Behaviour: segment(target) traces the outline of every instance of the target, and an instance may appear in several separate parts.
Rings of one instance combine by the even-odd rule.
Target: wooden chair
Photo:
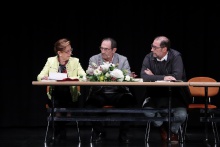
[[[46,103],[46,109],[48,110],[49,114],[48,118],[46,119],[48,119],[47,124],[46,132],[45,137],[45,144],[47,141],[48,133],[50,125],[51,118],[52,116],[52,112],[50,111],[51,109],[51,105],[52,105],[49,97],[51,96],[50,93],[50,86],[48,86],[47,85],[46,90],[48,97],[48,103]],[[78,121],[76,121],[76,125],[77,129],[78,137],[79,142],[81,142],[80,132],[79,128]],[[80,93],[80,86],[77,86],[77,89]]]
[[[217,95],[219,91],[219,87],[207,87],[207,96],[205,91],[205,87],[206,86],[202,87],[189,86],[189,88],[191,96],[191,102],[188,106],[188,110],[198,109],[203,110],[205,109],[205,102],[207,102],[207,109],[216,109],[217,107],[217,106],[211,103],[211,98]],[[188,82],[217,82],[216,80],[210,77],[194,77],[190,79],[189,78]],[[216,144],[219,140],[218,133],[216,122],[212,121],[211,122],[212,128],[215,142]],[[206,119],[205,121],[205,140],[207,143],[208,139],[207,124],[207,123]],[[204,103],[196,103],[196,99],[197,100],[200,99],[204,100]],[[214,117],[214,114],[212,113],[207,112],[207,115],[212,118]],[[205,115],[204,111],[203,112]]]

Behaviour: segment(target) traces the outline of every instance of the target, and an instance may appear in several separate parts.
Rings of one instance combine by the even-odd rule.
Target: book
[[[79,81],[79,79],[75,78],[76,79],[69,78],[65,78],[61,80],[57,80],[58,82],[69,81]]]

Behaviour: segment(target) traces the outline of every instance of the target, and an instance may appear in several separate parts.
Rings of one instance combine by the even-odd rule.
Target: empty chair
[[[211,99],[218,94],[219,90],[219,87],[215,87],[201,86],[193,86],[189,84],[189,88],[191,96],[191,102],[188,106],[188,110],[198,109],[205,110],[203,113],[204,114],[208,116],[212,118],[214,117],[214,115],[213,113],[209,113],[208,109],[216,109],[217,107],[217,106],[211,103]],[[189,78],[188,82],[217,82],[216,80],[210,77],[194,77],[190,79]],[[219,140],[217,127],[216,122],[212,121],[208,123],[211,123],[214,137],[215,142],[216,144]],[[207,121],[205,121],[205,140],[207,143],[208,139]],[[207,108],[206,110],[204,109],[206,108],[206,104],[204,103],[207,103]],[[198,101],[198,98],[200,103],[197,103],[196,100]],[[201,101],[201,100],[203,100],[202,104]]]

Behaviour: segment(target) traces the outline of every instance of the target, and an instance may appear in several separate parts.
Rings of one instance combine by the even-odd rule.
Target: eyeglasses
[[[160,48],[164,48],[162,47],[160,47],[154,46],[152,43],[151,48],[155,50]]]
[[[99,47],[101,51],[102,50],[107,51],[112,50],[108,48]]]
[[[65,51],[61,51],[66,53],[68,53],[66,54],[72,53],[73,49],[71,48],[72,49]]]

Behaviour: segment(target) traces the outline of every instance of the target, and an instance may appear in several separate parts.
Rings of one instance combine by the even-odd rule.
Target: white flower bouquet
[[[114,81],[121,82],[125,81],[129,82],[130,81],[134,81],[133,78],[126,74],[129,73],[125,70],[121,70],[117,68],[117,65],[107,62],[103,62],[103,65],[98,66],[94,63],[93,62],[91,66],[90,64],[88,68],[86,71],[86,77],[88,81],[97,81],[102,82],[107,81],[105,82]]]

